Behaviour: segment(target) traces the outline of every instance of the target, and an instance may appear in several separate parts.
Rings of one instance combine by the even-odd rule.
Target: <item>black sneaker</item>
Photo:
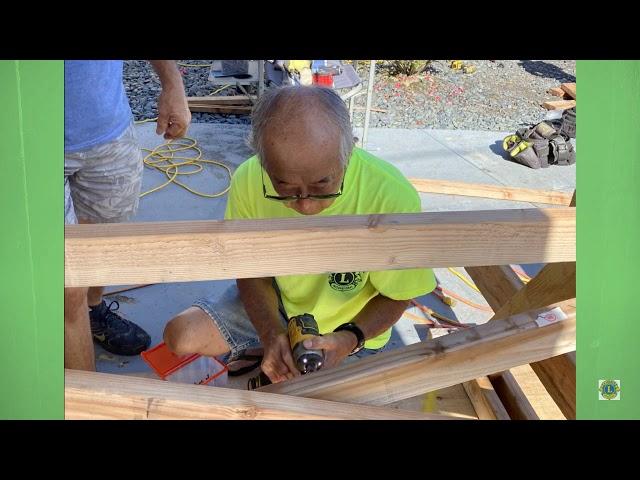
[[[90,318],[91,330],[94,341],[104,348],[107,351],[114,354],[129,356],[137,355],[148,348],[151,340],[149,335],[139,326],[123,318],[118,314],[114,312],[119,309],[119,302],[113,301],[107,306],[104,299],[100,305],[90,307]]]

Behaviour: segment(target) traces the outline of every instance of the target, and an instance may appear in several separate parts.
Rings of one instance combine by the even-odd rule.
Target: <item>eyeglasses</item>
[[[342,181],[341,186],[338,192],[330,194],[318,195],[310,195],[304,196],[298,195],[284,196],[280,196],[267,194],[266,187],[264,181],[264,168],[261,167],[262,183],[264,198],[276,201],[287,202],[300,200],[304,199],[317,200],[322,200],[335,198],[341,196],[343,192],[344,182],[346,175],[346,166],[344,173]]]

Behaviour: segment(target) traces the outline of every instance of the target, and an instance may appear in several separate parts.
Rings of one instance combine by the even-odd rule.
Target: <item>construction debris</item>
[[[576,106],[576,83],[564,83],[559,86],[549,89],[548,93],[554,96],[563,98],[560,100],[545,101],[542,105],[546,110],[564,110],[572,108]]]

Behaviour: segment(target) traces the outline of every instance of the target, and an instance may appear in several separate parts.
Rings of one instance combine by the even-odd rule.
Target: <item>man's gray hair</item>
[[[340,136],[340,157],[341,165],[346,166],[354,146],[354,141],[349,112],[340,96],[334,90],[325,87],[307,86],[286,86],[267,90],[257,101],[252,114],[252,130],[248,140],[249,145],[256,153],[261,163],[264,163],[264,140],[265,132],[271,121],[277,118],[287,118],[286,111],[293,109],[300,108],[300,104],[296,100],[312,99],[308,104],[308,108],[319,108],[326,120],[333,124]]]

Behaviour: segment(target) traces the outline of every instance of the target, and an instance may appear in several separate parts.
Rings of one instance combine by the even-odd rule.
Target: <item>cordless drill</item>
[[[322,366],[324,362],[324,350],[318,349],[307,349],[304,345],[304,340],[320,335],[317,323],[313,315],[306,313],[298,316],[291,317],[288,322],[288,336],[294,362],[297,368],[303,375],[309,373],[319,370]],[[262,372],[257,376],[248,380],[248,389],[252,390],[271,383],[268,377]]]

